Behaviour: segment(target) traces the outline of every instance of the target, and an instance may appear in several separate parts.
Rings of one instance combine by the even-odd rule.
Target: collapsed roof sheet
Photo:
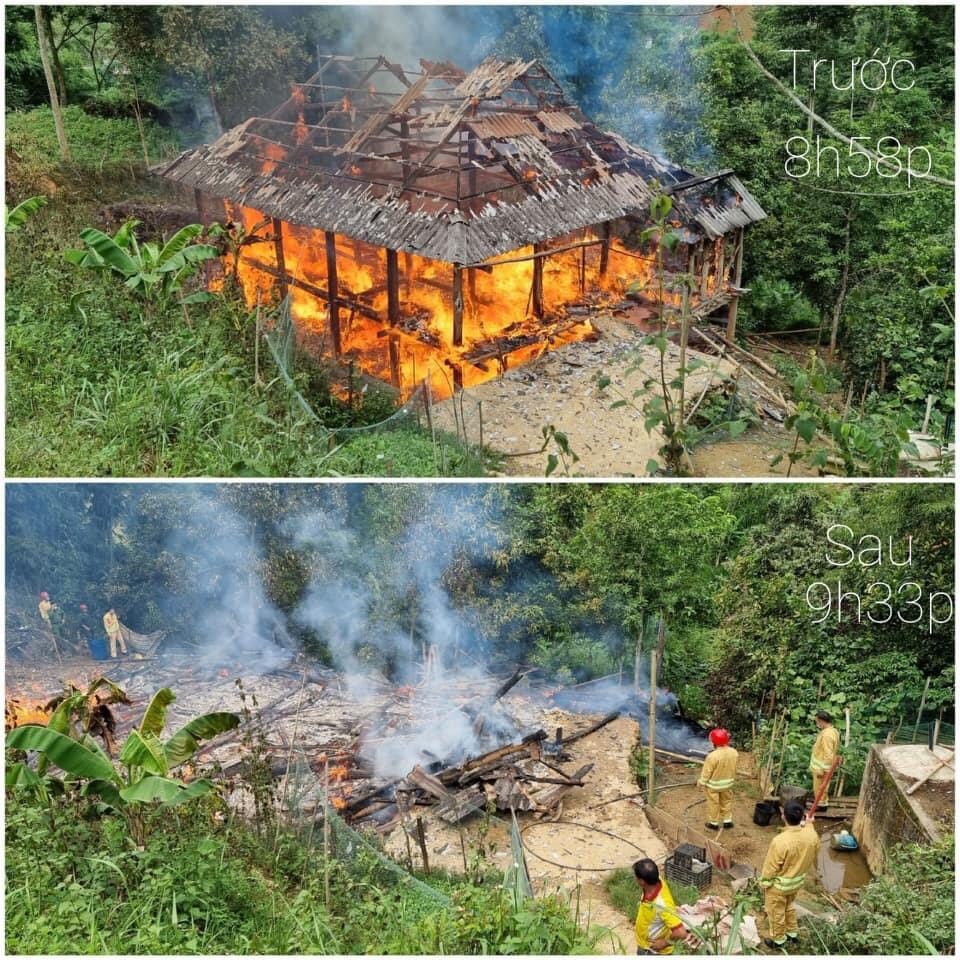
[[[673,192],[676,208],[688,228],[712,238],[765,217],[764,212],[732,174],[699,178],[599,129],[566,100],[561,87],[539,62],[486,60],[468,75],[451,65],[421,61],[419,73],[378,58],[327,57],[318,71],[269,116],[252,118],[211,143],[187,151],[156,170],[165,178],[295,224],[341,233],[369,243],[448,262],[477,263],[525,245],[561,236],[580,228],[630,215],[645,216],[657,182]]]

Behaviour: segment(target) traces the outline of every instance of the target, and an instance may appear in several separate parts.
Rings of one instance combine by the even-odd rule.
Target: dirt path
[[[645,381],[659,379],[659,357],[655,348],[641,344],[645,331],[635,324],[608,317],[593,319],[597,339],[569,344],[446,401],[433,408],[437,426],[451,432],[464,432],[470,443],[482,443],[505,455],[503,473],[514,476],[545,476],[548,455],[560,453],[553,442],[541,452],[545,426],[566,434],[578,461],[560,464],[554,474],[584,477],[647,477],[649,461],[657,459],[662,438],[658,431],[647,433],[642,412],[633,404],[642,402]],[[771,427],[752,430],[737,440],[704,446],[694,453],[693,470],[696,476],[786,476],[786,463],[771,468],[770,462],[793,439]],[[728,361],[690,350],[688,354],[706,364],[687,377],[687,396],[696,400],[713,374],[729,375],[735,367]],[[679,348],[671,342],[667,354],[667,376],[672,378],[679,364]],[[608,376],[612,384],[602,392],[597,386],[597,376]],[[810,475],[795,467],[792,476]],[[613,408],[615,401],[626,399],[629,403]]]

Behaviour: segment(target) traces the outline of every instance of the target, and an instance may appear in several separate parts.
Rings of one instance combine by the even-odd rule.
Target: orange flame
[[[542,258],[544,319],[533,317],[532,289],[534,270],[531,245],[494,259],[491,269],[464,269],[462,277],[462,344],[453,344],[453,265],[405,253],[399,253],[399,316],[397,324],[389,327],[386,255],[382,249],[338,235],[335,244],[342,354],[372,376],[398,385],[402,395],[409,395],[422,380],[430,379],[432,396],[438,400],[454,392],[454,370],[464,387],[481,383],[552,348],[591,335],[591,324],[567,315],[568,305],[579,303],[600,307],[606,302],[622,302],[630,287],[640,288],[640,298],[655,305],[658,290],[654,253],[629,249],[618,237],[609,242],[606,275],[600,275],[601,245],[596,242]],[[288,275],[322,292],[327,286],[324,234],[286,223],[283,228],[284,260]],[[293,285],[288,289],[299,336],[308,337],[324,352],[333,353],[329,303],[325,297]],[[251,258],[276,271],[275,245],[263,243],[244,249],[237,269],[248,303],[256,303],[258,289],[267,298],[276,281],[253,264]],[[260,212],[247,208],[230,208],[227,213],[249,230],[263,218]],[[557,247],[582,240],[599,241],[590,231],[555,241]],[[710,297],[720,286],[712,272],[699,294]],[[679,292],[664,290],[663,301],[679,305]],[[267,157],[276,157],[271,144],[265,144]],[[361,172],[355,163],[348,168],[353,176]]]
[[[35,700],[23,700],[14,698],[7,701],[5,705],[5,730],[10,730],[23,725],[32,724],[47,725],[50,712],[45,707],[47,701]]]

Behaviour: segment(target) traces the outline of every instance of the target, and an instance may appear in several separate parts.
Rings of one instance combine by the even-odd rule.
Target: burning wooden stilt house
[[[448,63],[421,62],[417,72],[383,59],[331,56],[269,116],[251,118],[210,144],[190,149],[157,170],[166,179],[194,189],[202,220],[227,218],[245,231],[237,268],[249,296],[258,285],[278,285],[281,295],[290,295],[297,328],[321,334],[325,351],[357,360],[366,371],[406,391],[428,376],[436,393],[482,381],[557,344],[589,334],[588,308],[622,298],[628,287],[655,278],[655,247],[635,240],[659,191],[672,197],[671,224],[682,240],[662,257],[667,273],[690,273],[697,279],[689,304],[698,318],[726,308],[732,335],[740,290],[744,228],[766,215],[731,170],[697,177],[591,124],[541,63],[488,59],[469,74]],[[657,284],[650,282],[642,296],[657,310]]]

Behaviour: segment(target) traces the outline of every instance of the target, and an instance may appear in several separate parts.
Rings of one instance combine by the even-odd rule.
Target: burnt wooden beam
[[[663,186],[661,189],[664,194],[669,196],[674,193],[702,184],[721,179],[734,173],[733,169],[725,169],[713,174],[694,177],[676,184]]]
[[[605,726],[620,716],[620,711],[613,711],[605,716],[601,719],[582,731],[566,737],[564,741],[564,746],[568,745],[593,733]]]
[[[372,308],[355,300],[338,295],[337,300],[339,304],[370,318],[382,322],[382,317]],[[329,300],[328,291],[301,279],[289,276],[285,279],[288,285],[301,289],[323,300]],[[279,271],[263,262],[251,257],[243,257],[245,262],[270,276],[279,279]]]
[[[463,342],[463,317],[464,309],[462,268],[461,264],[453,263],[453,281],[452,285],[453,299],[453,318],[452,341],[454,346],[461,346]]]
[[[274,231],[274,238],[275,252],[281,295],[285,300],[289,293],[288,282],[288,277],[285,264],[282,229],[282,221],[275,217],[271,219]]]
[[[325,245],[328,289],[327,294],[328,309],[334,355],[339,357],[342,352],[342,342],[339,311],[338,288],[339,288],[336,252],[336,235],[330,231],[325,231]]]

